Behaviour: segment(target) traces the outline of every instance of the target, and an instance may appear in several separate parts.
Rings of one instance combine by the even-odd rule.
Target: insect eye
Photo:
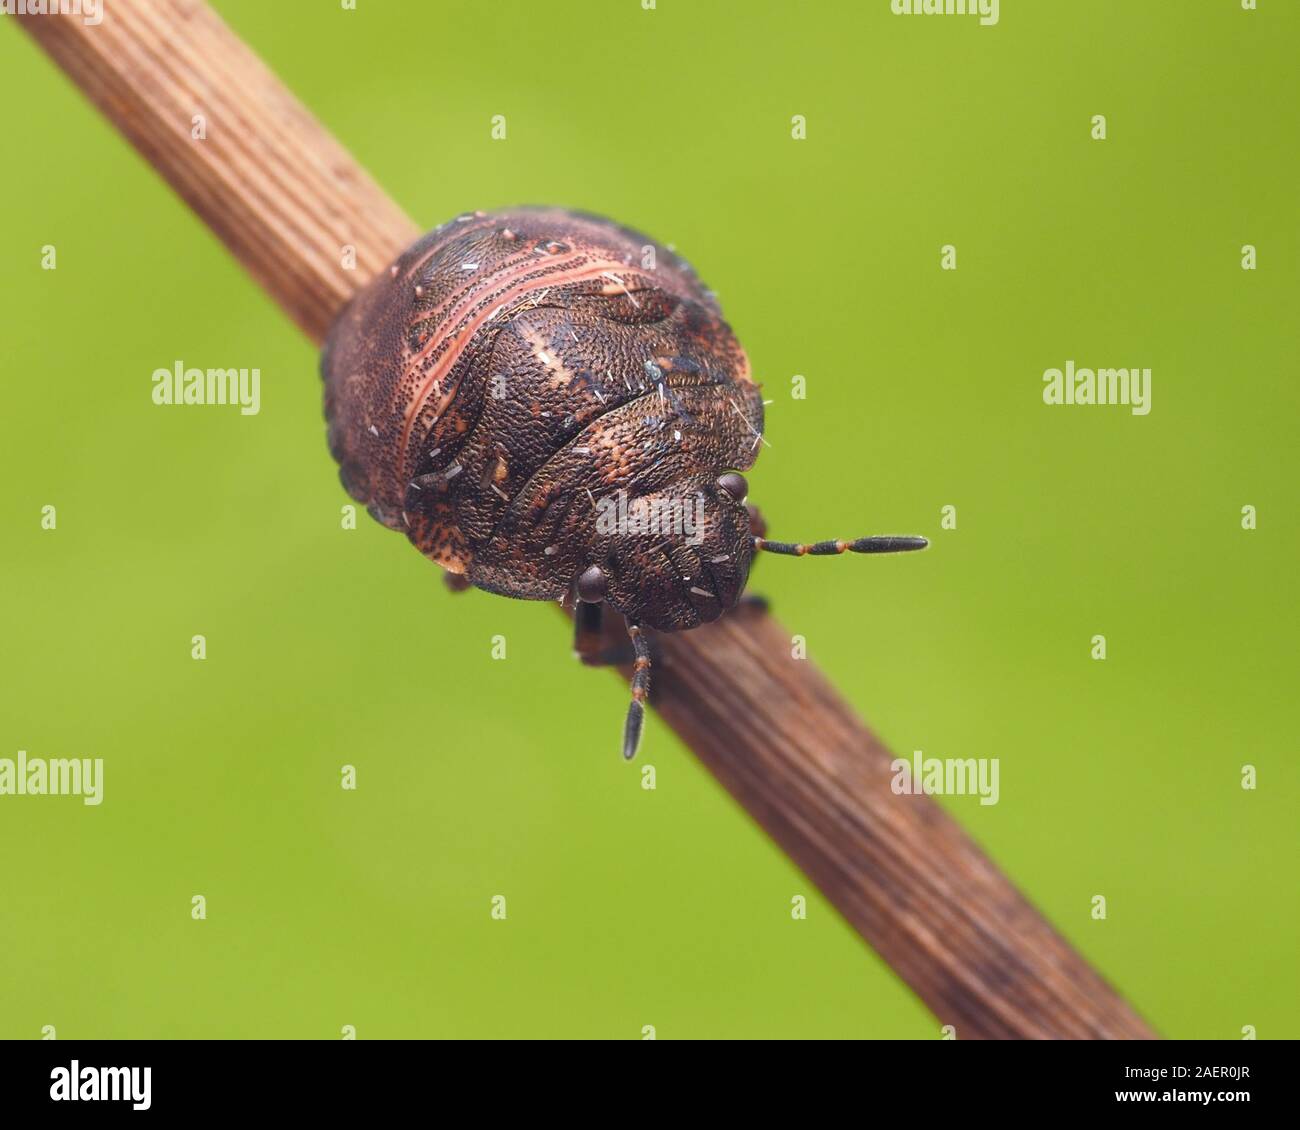
[[[748,492],[748,486],[744,477],[737,472],[729,472],[718,477],[717,484],[738,501],[743,501]]]
[[[599,603],[605,599],[607,591],[607,577],[599,565],[592,565],[579,576],[576,585],[578,598],[585,603]]]

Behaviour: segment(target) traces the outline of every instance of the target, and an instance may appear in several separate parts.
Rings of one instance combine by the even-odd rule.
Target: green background
[[[218,10],[410,213],[429,227],[464,209],[550,201],[613,215],[681,248],[719,295],[772,400],[765,450],[749,481],[776,538],[919,531],[936,543],[920,557],[763,562],[755,586],[896,751],[1001,759],[1001,802],[943,801],[1078,948],[1169,1037],[1299,1036],[1296,747],[1297,219],[1300,4],[1004,1],[996,28],[965,18],[892,17],[888,4],[609,0],[462,4],[223,1]],[[653,793],[617,755],[626,688],[572,660],[563,624],[549,606],[444,592],[437,569],[373,521],[341,530],[342,492],[324,442],[316,352],[202,226],[16,27],[0,27],[2,361],[0,755],[103,757],[106,801],[0,797],[0,1036],[322,1037],[509,1036],[661,1037],[939,1037],[933,1018],[655,718],[641,755],[659,774]],[[262,414],[153,406],[150,373],[175,362],[262,369]],[[1152,412],[1044,406],[1041,373],[1066,362],[1153,368]],[[941,245],[958,247],[958,271],[939,270]],[[810,895],[808,920],[791,920],[792,895]],[[1242,244],[1259,247],[1259,270],[1240,269]],[[490,140],[491,115],[507,115],[508,140]],[[358,791],[340,789],[341,765],[357,766]],[[208,659],[190,659],[192,634],[207,635]],[[1096,113],[1108,116],[1108,140],[1089,139]],[[42,245],[57,246],[57,271],[40,269]],[[806,115],[808,139],[791,140],[791,115]],[[192,895],[207,896],[208,920],[191,920]],[[957,506],[958,529],[939,529],[942,506]],[[39,528],[45,504],[58,506],[57,531]],[[1107,635],[1109,658],[1089,658],[1095,633]],[[508,920],[488,916],[495,894],[508,897]],[[1244,504],[1258,507],[1258,530],[1240,528]]]

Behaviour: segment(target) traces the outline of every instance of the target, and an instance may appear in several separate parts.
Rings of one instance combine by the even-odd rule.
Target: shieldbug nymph
[[[745,352],[722,317],[718,303],[685,261],[651,239],[598,217],[559,210],[525,209],[463,215],[423,237],[351,301],[329,334],[322,359],[330,447],[346,490],[383,524],[400,532],[461,584],[510,597],[574,602],[577,650],[589,657],[601,638],[601,612],[607,604],[626,619],[631,651],[607,661],[633,660],[635,671],[623,742],[625,758],[638,749],[652,657],[643,629],[671,633],[720,618],[741,600],[755,551],[802,556],[923,549],[921,537],[884,536],[801,544],[766,540],[742,475],[756,460],[764,425],[763,403]]]

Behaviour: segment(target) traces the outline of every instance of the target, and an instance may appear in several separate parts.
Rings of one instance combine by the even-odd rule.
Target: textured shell
[[[403,531],[426,556],[491,592],[538,599],[562,597],[591,555],[594,500],[622,489],[634,497],[660,491],[687,491],[726,470],[752,466],[763,425],[762,402],[744,354],[715,301],[684,261],[653,241],[603,219],[556,210],[521,209],[461,216],[425,236],[351,302],[332,330],[322,360],[330,446],[346,489],[386,526]]]

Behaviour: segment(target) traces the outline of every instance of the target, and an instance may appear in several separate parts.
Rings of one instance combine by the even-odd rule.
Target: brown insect
[[[601,218],[565,211],[530,208],[462,215],[423,237],[356,297],[332,328],[322,359],[330,447],[346,490],[386,526],[399,530],[458,583],[511,597],[574,602],[577,652],[590,662],[633,662],[632,698],[624,733],[624,756],[636,754],[650,681],[651,652],[642,630],[679,631],[715,620],[740,602],[755,550],[791,555],[891,552],[924,548],[925,538],[888,536],[803,544],[767,541],[740,472],[753,465],[763,436],[763,403],[743,349],[723,319],[718,303],[684,260],[646,237]],[[631,653],[601,652],[601,612],[606,603],[626,618]]]

